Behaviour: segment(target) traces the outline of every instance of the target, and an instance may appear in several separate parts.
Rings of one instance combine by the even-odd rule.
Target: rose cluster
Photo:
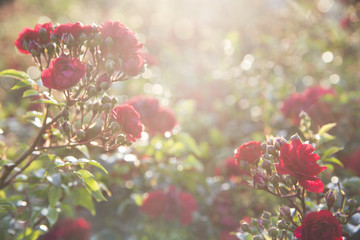
[[[121,81],[125,80],[142,72],[145,62],[140,53],[142,46],[138,41],[134,33],[129,30],[126,26],[119,22],[107,21],[102,25],[83,25],[80,23],[67,23],[54,26],[51,22],[43,24],[38,24],[32,29],[27,27],[22,30],[15,42],[15,45],[21,53],[32,55],[36,64],[41,70],[45,69],[41,76],[44,86],[51,89],[62,90],[66,90],[77,85],[80,81],[85,76],[84,82],[82,87],[89,87],[91,83],[97,83],[108,82],[101,85],[108,88],[110,82]]]
[[[163,106],[160,106],[159,101],[155,98],[147,96],[138,96],[134,98],[127,101],[127,104],[131,105],[140,113],[141,121],[144,125],[149,134],[154,135],[158,133],[163,134],[168,131],[172,130],[176,124],[176,118],[174,112],[170,109]]]
[[[301,111],[305,111],[316,124],[321,125],[326,124],[324,123],[334,122],[334,115],[331,110],[331,106],[321,99],[326,95],[335,96],[336,92],[332,89],[327,89],[319,86],[317,87],[311,87],[307,89],[301,93],[295,93],[283,102],[283,105],[281,110],[285,118],[291,119],[293,125],[299,125],[300,121],[299,115]]]
[[[157,191],[149,192],[148,196],[145,199],[140,209],[144,213],[149,216],[153,219],[163,219],[168,221],[179,220],[182,225],[187,225],[192,222],[193,218],[193,214],[198,208],[197,204],[193,196],[185,192],[179,191],[172,186],[171,185],[167,191]]]

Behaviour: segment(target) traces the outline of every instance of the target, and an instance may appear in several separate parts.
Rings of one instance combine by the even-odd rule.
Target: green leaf
[[[90,159],[90,156],[87,146],[83,145],[78,145],[80,146],[76,146],[76,149],[80,151],[87,159]]]
[[[46,217],[48,220],[51,226],[56,223],[57,219],[58,219],[58,215],[59,215],[55,208],[48,208],[48,213],[47,211]]]
[[[50,208],[54,208],[55,207],[57,202],[60,200],[62,192],[60,187],[58,187],[54,185],[50,188],[48,196],[49,204]]]
[[[33,96],[38,96],[39,94],[39,92],[38,91],[33,89],[28,89],[30,90],[26,90],[23,94],[23,98]]]
[[[20,71],[13,69],[8,69],[6,70],[5,70],[1,72],[0,73],[0,77],[2,76],[14,78],[20,80],[26,80],[30,79],[30,78],[28,74],[22,71]]]
[[[0,211],[5,210],[7,210],[16,211],[16,207],[15,206],[12,202],[0,200]]]
[[[89,171],[82,169],[75,172],[82,180],[85,188],[97,201],[106,201],[106,199],[103,195],[101,191],[99,186],[94,177]]]
[[[76,159],[76,158],[72,156],[68,156],[63,159],[67,162],[70,162],[72,164],[79,164],[83,163],[87,164],[92,165],[100,169],[106,173],[107,175],[108,173],[108,171],[98,162],[94,160],[85,159],[85,158]]]
[[[191,151],[198,156],[202,155],[197,145],[195,140],[190,136],[191,135],[186,133],[182,133],[178,135],[177,136],[179,141],[184,143],[187,148]]]
[[[77,188],[73,188],[71,192],[72,198],[74,202],[74,205],[79,206],[81,206],[89,210],[92,215],[94,216],[96,213],[94,203],[92,198],[90,194],[83,188],[75,187]]]
[[[324,161],[327,162],[328,162],[336,164],[342,167],[344,167],[343,163],[338,159],[334,157],[330,157],[332,158],[328,158]]]
[[[326,124],[321,127],[318,133],[321,135],[322,134],[326,133],[331,129],[336,126],[336,123],[328,123],[330,124]]]
[[[322,158],[323,159],[325,159],[330,156],[334,154],[339,151],[343,150],[343,148],[342,147],[338,147],[334,146],[335,147],[332,147],[328,149],[323,153]]]

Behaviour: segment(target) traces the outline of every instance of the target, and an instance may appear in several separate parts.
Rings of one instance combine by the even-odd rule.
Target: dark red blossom
[[[176,124],[176,118],[174,113],[171,109],[163,107],[160,107],[156,113],[149,120],[146,125],[147,129],[151,135],[158,133],[164,134],[165,132],[170,131],[173,129]]]
[[[344,167],[350,171],[351,172],[355,174],[355,175],[360,177],[360,149],[358,149],[358,150],[351,154],[352,155],[345,156],[343,160],[342,161],[344,165]]]
[[[193,213],[198,209],[197,204],[193,196],[187,193],[176,190],[172,185],[168,191],[154,191],[149,193],[147,197],[144,201],[142,206],[141,206],[140,210],[149,216],[153,219],[162,219],[170,221],[179,220],[183,225],[187,225],[192,221],[193,217]]]
[[[45,87],[58,90],[65,90],[70,88],[76,85],[85,74],[86,72],[86,66],[80,62],[77,58],[57,58],[52,60],[48,68],[43,71],[41,75],[42,82]]]
[[[26,54],[31,54],[31,50],[36,50],[34,49],[29,49],[29,45],[31,42],[32,46],[39,46],[40,49],[40,44],[42,44],[50,42],[50,35],[52,32],[52,23],[50,22],[48,23],[35,25],[34,29],[32,29],[28,27],[24,28],[19,34],[18,38],[15,41],[15,45],[19,51],[20,52]]]
[[[223,176],[226,178],[230,178],[242,177],[250,174],[245,170],[241,168],[237,162],[234,157],[229,157],[225,159],[224,160],[219,167],[215,169],[215,175],[218,176]]]
[[[140,114],[142,123],[145,125],[145,129],[152,135],[159,133],[163,134],[168,131],[172,130],[176,124],[176,118],[175,113],[171,110],[165,107],[160,107],[157,99],[152,97],[146,96],[139,96],[130,100],[126,102],[133,106]]]
[[[337,219],[333,216],[331,212],[327,210],[321,210],[318,212],[312,212],[307,214],[301,225],[295,229],[294,233],[295,237],[301,240],[342,240],[342,229]]]
[[[331,106],[323,101],[322,102],[322,98],[326,95],[336,95],[335,91],[332,89],[328,89],[318,86],[307,88],[303,93],[295,93],[288,98],[288,99],[284,101],[283,106],[281,110],[286,118],[291,119],[294,125],[298,125],[300,122],[299,114],[302,111],[306,112],[315,123],[321,125],[334,121],[335,121],[333,113],[331,111]]]
[[[112,110],[112,113],[111,111],[112,116],[120,126],[122,130],[126,135],[128,141],[135,142],[137,138],[138,139],[141,138],[142,126],[139,113],[130,105],[126,104],[124,104],[119,106]]]
[[[132,55],[128,55],[123,59],[122,66],[124,73],[128,75],[129,76],[135,76],[139,74],[143,71],[145,62],[144,61],[144,60],[140,55],[136,54],[130,54]]]
[[[280,150],[279,164],[275,164],[276,169],[279,174],[284,174],[289,175],[298,179],[300,185],[310,192],[315,192],[320,193],[324,191],[324,186],[321,180],[315,176],[326,169],[326,167],[321,167],[316,163],[320,156],[313,153],[314,149],[311,144],[303,144],[299,139],[295,139],[288,143],[283,145]]]
[[[247,163],[253,164],[257,162],[262,154],[261,145],[262,144],[258,141],[251,141],[241,145],[236,151],[236,153],[234,157],[237,162],[244,161],[249,162]]]
[[[78,218],[76,219],[62,219],[57,222],[49,231],[49,232],[39,238],[39,240],[62,240],[66,239],[71,240],[88,240],[90,236],[90,231],[91,225],[83,218]]]
[[[125,25],[117,21],[113,21],[107,20],[103,25],[99,27],[100,34],[102,38],[105,42],[106,47],[112,54],[116,55],[129,54],[135,54],[138,50],[142,48],[142,44],[139,44],[137,39],[134,33],[129,30]]]

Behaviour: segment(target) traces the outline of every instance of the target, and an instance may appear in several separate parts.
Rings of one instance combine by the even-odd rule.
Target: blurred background
[[[218,190],[212,190],[211,178],[218,166],[222,166],[224,159],[232,156],[235,148],[245,142],[252,140],[265,141],[265,135],[278,135],[286,138],[299,131],[284,107],[284,103],[292,94],[305,92],[308,88],[318,86],[335,92],[322,99],[328,106],[314,109],[317,114],[312,115],[313,130],[318,130],[323,123],[338,122],[332,133],[336,136],[335,144],[346,148],[338,155],[345,165],[345,170],[336,166],[329,169],[340,175],[358,175],[352,169],[360,165],[359,159],[346,159],[360,147],[359,108],[359,59],[360,55],[359,14],[360,5],[355,0],[224,0],[220,1],[212,0],[102,0],[62,0],[0,0],[0,70],[12,68],[24,71],[34,78],[39,78],[40,74],[32,65],[31,56],[19,54],[13,43],[24,26],[32,28],[35,24],[48,22],[57,23],[80,22],[87,24],[101,24],[107,20],[120,21],[135,32],[140,42],[144,44],[143,56],[147,59],[147,69],[136,79],[114,85],[112,91],[122,102],[137,95],[148,95],[158,98],[161,104],[174,110],[178,124],[173,131],[175,138],[178,132],[188,133],[196,144],[201,154],[196,154],[196,160],[186,158],[179,153],[178,159],[186,159],[188,166],[185,173],[179,163],[170,161],[174,152],[170,140],[154,138],[150,144],[152,151],[145,151],[142,146],[137,146],[135,155],[143,162],[148,158],[156,159],[147,166],[151,171],[140,184],[134,180],[129,186],[129,179],[139,179],[139,174],[129,170],[135,165],[127,166],[123,156],[110,160],[119,162],[116,171],[130,175],[113,185],[118,187],[109,205],[96,205],[101,211],[92,219],[94,228],[100,239],[117,239],[114,233],[123,234],[124,239],[135,239],[133,233],[140,232],[138,236],[146,236],[150,230],[145,225],[132,229],[134,222],[139,222],[139,214],[134,205],[120,205],[128,198],[150,189],[159,183],[175,184],[193,193],[197,198],[200,211],[188,239],[217,239],[223,228],[229,230],[233,227],[225,227],[217,222],[212,206],[217,202],[236,209],[229,210],[238,222],[245,217],[258,214],[263,208],[273,212],[271,204],[265,204],[272,200],[262,196],[241,197],[250,194],[241,190],[245,186],[221,185],[228,180],[217,180]],[[9,112],[14,111],[17,94],[9,91],[11,84],[0,81],[0,103]],[[224,198],[237,204],[215,200],[217,193],[236,188]],[[159,148],[159,141],[163,147],[163,155],[157,157],[156,152]],[[105,177],[103,181],[110,185],[113,180]],[[188,230],[178,229],[180,235]],[[119,230],[115,222],[124,226]],[[112,212],[113,208],[118,209],[116,214]],[[257,199],[251,203],[247,199]],[[119,190],[120,186],[127,191]]]

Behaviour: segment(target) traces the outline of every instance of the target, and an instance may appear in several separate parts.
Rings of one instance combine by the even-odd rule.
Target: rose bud
[[[262,173],[258,172],[253,176],[253,180],[254,186],[256,189],[266,189],[267,187],[268,181],[267,177]]]
[[[357,206],[357,202],[356,200],[351,198],[351,200],[350,198],[347,202],[350,214]]]
[[[76,132],[76,136],[78,140],[80,140],[84,138],[85,136],[86,135],[84,130],[80,129]]]
[[[106,72],[107,70],[108,74],[112,74],[114,70],[115,66],[115,61],[111,60],[106,60],[105,64]]]
[[[271,213],[266,211],[264,211],[261,217],[261,218],[266,219],[268,219],[268,221],[271,217]]]
[[[275,188],[277,188],[279,186],[280,178],[277,174],[273,174],[270,178],[269,180],[271,184],[272,183]]]
[[[280,220],[278,223],[278,228],[283,230],[287,230],[289,227],[286,222],[285,220]]]
[[[251,230],[249,224],[246,222],[241,222],[241,226],[240,226],[242,231],[244,232],[248,232],[251,233]]]
[[[275,227],[270,227],[268,230],[269,236],[273,238],[276,238],[278,233],[278,229]]]
[[[281,217],[285,219],[292,219],[291,212],[290,208],[286,206],[280,208],[280,213],[279,211],[280,217]]]
[[[330,190],[326,192],[325,197],[327,203],[327,207],[330,211],[331,208],[334,204],[336,200],[336,195],[334,190],[330,189]]]
[[[111,83],[110,77],[105,73],[101,75],[97,80],[97,86],[101,89],[105,91],[106,90],[110,87]]]
[[[89,97],[92,97],[96,95],[97,93],[97,88],[93,85],[89,85],[87,89],[87,93]]]

